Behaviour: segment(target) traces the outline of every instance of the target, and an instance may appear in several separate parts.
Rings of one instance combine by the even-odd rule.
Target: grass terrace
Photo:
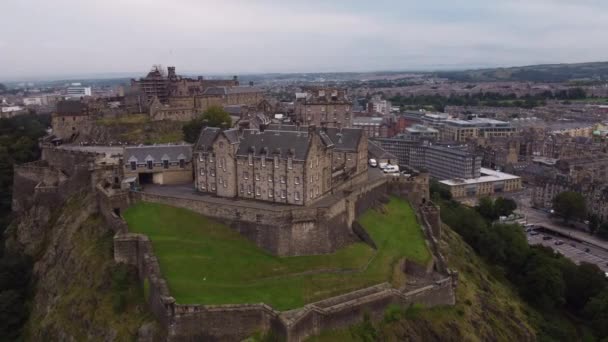
[[[371,208],[358,219],[378,246],[377,252],[364,243],[355,243],[329,255],[279,257],[271,255],[225,225],[188,210],[159,204],[139,203],[125,211],[124,216],[132,232],[145,234],[150,238],[162,272],[168,283],[172,295],[180,304],[227,304],[264,302],[280,310],[293,309],[315,301],[383,282],[390,282],[396,286],[403,285],[405,276],[398,269],[398,261],[404,257],[423,263],[428,262],[431,257],[415,215],[408,202],[394,197],[385,206],[385,214]]]

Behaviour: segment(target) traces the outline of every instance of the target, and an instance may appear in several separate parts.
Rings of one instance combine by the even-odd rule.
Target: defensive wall
[[[19,212],[31,198],[58,206],[77,191],[95,191],[99,212],[115,235],[114,240],[114,260],[135,266],[141,281],[147,289],[147,301],[150,309],[168,332],[168,341],[219,340],[239,340],[258,332],[273,332],[289,341],[301,341],[326,329],[344,328],[361,321],[366,313],[374,319],[380,319],[390,304],[405,307],[417,302],[428,307],[455,304],[454,289],[457,283],[457,274],[447,268],[437,246],[437,240],[441,229],[437,208],[428,201],[428,178],[383,177],[366,183],[352,190],[345,190],[309,208],[293,207],[262,211],[237,200],[229,206],[210,202],[123,191],[114,187],[111,180],[115,175],[115,167],[94,164],[99,154],[44,147],[42,161],[15,167],[15,185],[16,199],[13,205]],[[313,253],[326,253],[357,239],[352,230],[356,217],[366,209],[386,201],[387,193],[407,198],[418,211],[419,219],[434,255],[433,261],[426,265],[418,265],[405,259],[402,270],[415,277],[426,277],[426,282],[420,285],[395,288],[385,283],[309,304],[299,309],[281,312],[263,303],[235,305],[192,305],[178,304],[170,293],[148,238],[144,235],[129,233],[127,224],[119,214],[136,201],[150,201],[184,207],[209,216],[228,221],[232,227],[255,241],[261,247],[290,255]],[[320,248],[311,248],[318,243]]]
[[[151,309],[168,330],[168,341],[225,341],[240,340],[259,332],[271,332],[290,341],[301,341],[324,330],[344,328],[362,321],[365,314],[376,320],[381,319],[390,305],[396,305],[405,308],[413,304],[421,304],[427,307],[442,305],[453,305],[455,301],[454,289],[457,282],[456,273],[446,269],[444,273],[439,271],[434,260],[426,265],[417,265],[417,269],[410,269],[407,265],[413,266],[414,263],[405,262],[404,271],[416,277],[426,276],[426,284],[413,288],[410,284],[402,288],[394,288],[387,282],[316,302],[294,310],[282,312],[262,303],[235,305],[198,305],[178,304],[168,291],[167,283],[163,278],[149,239],[145,235],[129,233],[125,221],[112,211],[106,218],[117,233],[114,238],[114,257],[116,262],[123,262],[137,267],[142,282],[146,282],[149,289],[147,300]],[[112,195],[108,193],[100,194],[102,201],[112,202],[114,196],[125,196],[118,192]],[[433,233],[430,226],[424,226],[425,234]],[[99,205],[108,209],[113,205]],[[426,217],[421,225],[426,225]]]

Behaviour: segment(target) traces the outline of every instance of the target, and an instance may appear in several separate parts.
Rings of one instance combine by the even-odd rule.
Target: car
[[[576,247],[576,245],[573,241],[572,243],[571,241],[570,246],[575,247]]]
[[[389,165],[389,164],[385,162],[382,162],[378,164],[379,168],[383,170],[385,168]]]
[[[399,173],[399,167],[396,165],[387,165],[383,170],[383,172],[388,173]]]
[[[541,234],[537,231],[532,230],[531,232],[530,230],[530,235],[536,236],[534,235],[538,235]]]
[[[543,240],[550,240],[553,238],[550,236],[543,236]]]
[[[374,158],[370,159],[369,160],[369,165],[372,167],[377,167],[378,165],[377,161],[375,160],[377,159],[372,159]]]
[[[556,245],[562,245],[565,243],[561,240],[557,240],[553,243]]]

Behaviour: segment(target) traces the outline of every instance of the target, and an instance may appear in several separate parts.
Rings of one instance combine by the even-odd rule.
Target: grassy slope
[[[96,127],[92,133],[92,138],[101,140],[126,141],[134,143],[174,143],[183,141],[182,122],[170,121],[150,121],[148,114],[130,114],[114,118],[103,118],[96,121]]]
[[[373,325],[379,340],[394,341],[535,341],[535,332],[530,323],[529,310],[513,290],[507,287],[493,276],[490,271],[490,266],[483,262],[457,234],[446,227],[442,239],[442,247],[451,267],[459,271],[459,285],[457,289],[457,304],[452,307],[440,307],[420,310],[407,314],[403,314],[401,318],[393,322],[384,321]],[[352,335],[348,330],[328,331],[317,337],[311,338],[310,341],[361,341],[361,337]]]
[[[146,234],[150,237],[164,275],[167,279],[172,294],[179,303],[195,303],[216,304],[264,302],[282,310],[299,307],[306,303],[386,281],[400,282],[404,280],[393,276],[396,262],[404,256],[425,262],[430,256],[412,210],[407,202],[394,198],[386,205],[387,215],[371,210],[362,216],[361,221],[379,247],[377,254],[365,244],[355,243],[331,255],[324,255],[280,258],[270,255],[227,227],[188,210],[150,203],[140,203],[128,209],[124,215],[132,231]]]
[[[52,227],[51,234],[60,234],[63,241],[54,253],[62,255],[42,272],[37,289],[36,304],[27,324],[25,335],[25,340],[66,340],[73,339],[79,341],[101,339],[111,336],[115,340],[133,340],[142,324],[155,320],[146,310],[142,290],[139,286],[134,272],[129,273],[126,268],[115,265],[113,261],[113,241],[112,234],[108,233],[99,217],[92,216],[74,230],[67,228],[72,216],[79,210],[79,204],[72,200],[63,210],[62,219]],[[122,288],[116,288],[113,279],[117,277],[118,271],[120,279]],[[44,259],[38,262],[44,264]]]

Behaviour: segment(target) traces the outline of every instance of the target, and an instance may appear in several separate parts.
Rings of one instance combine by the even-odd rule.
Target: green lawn
[[[125,211],[124,216],[129,225],[131,231],[148,235],[152,242],[154,252],[158,258],[163,275],[167,280],[172,295],[181,304],[224,304],[264,302],[280,310],[292,309],[308,303],[349,291],[388,281],[400,286],[405,278],[395,267],[401,258],[405,257],[424,262],[429,261],[430,255],[412,209],[406,201],[392,197],[390,202],[385,207],[387,215],[370,209],[360,219],[361,224],[365,227],[378,246],[377,252],[362,243],[355,243],[331,255],[291,257],[280,257],[272,256],[229,228],[215,221],[185,209],[150,203],[138,203]],[[326,272],[332,270],[352,270],[349,272]]]

